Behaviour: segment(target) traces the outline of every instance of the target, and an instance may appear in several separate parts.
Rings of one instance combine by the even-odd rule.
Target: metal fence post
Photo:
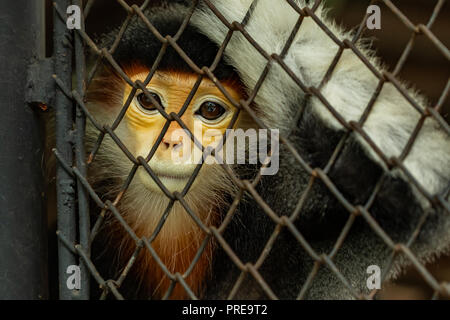
[[[74,139],[73,116],[73,101],[66,95],[72,91],[72,32],[67,27],[65,19],[66,15],[66,11],[71,2],[67,0],[55,0],[54,21],[54,62],[55,74],[58,84],[55,96],[56,124],[55,132],[56,136],[56,148],[61,160],[71,167],[74,159],[73,148]],[[74,244],[76,240],[76,205],[75,201],[76,191],[75,179],[64,169],[60,162],[58,162],[56,174],[57,182],[57,228],[60,237],[64,237],[68,243]],[[62,241],[58,241],[58,250],[59,298],[63,300],[79,299],[79,291],[71,289],[66,285],[69,275],[66,271],[69,266],[74,265],[78,265],[76,257]]]
[[[43,145],[38,116],[26,103],[27,69],[32,62],[45,57],[44,1],[15,0],[2,2],[2,13],[0,17],[0,70],[2,71],[0,97],[0,109],[2,114],[0,118],[0,253],[0,299],[46,299],[48,294],[46,217],[42,204],[43,181],[41,169]]]
[[[89,237],[90,231],[89,208],[89,198],[87,192],[81,184],[77,184],[77,192],[79,220],[79,230],[80,244],[87,253],[88,257],[90,254],[90,248]],[[87,171],[85,157],[84,138],[86,123],[86,119],[84,114],[80,108],[77,108],[76,113],[75,126],[76,130],[75,145],[75,149],[76,165],[82,175],[86,177]],[[86,65],[84,47],[83,41],[79,33],[75,32],[74,34],[76,78],[77,85],[76,89],[80,96],[85,97],[86,81]],[[80,263],[81,273],[81,278],[80,299],[89,299],[90,283],[90,273],[85,263]],[[73,3],[83,10],[83,4],[81,0],[74,0]],[[82,27],[84,31],[84,18],[82,13]]]

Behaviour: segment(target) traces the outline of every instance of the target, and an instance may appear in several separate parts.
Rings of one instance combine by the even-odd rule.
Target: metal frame
[[[43,134],[37,109],[32,108],[37,104],[27,104],[35,101],[33,95],[42,94],[38,78],[39,70],[47,70],[41,64],[45,56],[44,0],[18,0],[3,2],[2,7],[2,28],[0,28],[0,68],[2,72],[2,84],[0,106],[2,113],[0,120],[0,174],[2,183],[0,185],[0,299],[45,299],[48,295],[47,254],[47,224],[43,206],[43,176],[42,172]]]

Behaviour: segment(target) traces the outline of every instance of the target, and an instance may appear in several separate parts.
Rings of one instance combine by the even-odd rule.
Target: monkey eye
[[[152,111],[157,110],[157,109],[156,105],[152,102],[150,98],[142,92],[137,95],[136,98],[139,105],[144,111]],[[152,97],[158,102],[161,107],[162,103],[160,98],[158,94],[151,92],[149,92]]]
[[[226,109],[218,103],[211,101],[205,101],[195,113],[199,115],[205,119],[211,121],[219,119],[226,111]]]

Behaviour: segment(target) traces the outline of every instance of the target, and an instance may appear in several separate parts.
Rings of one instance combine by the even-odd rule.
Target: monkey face
[[[202,230],[188,213],[185,206],[189,207],[205,225],[218,225],[221,220],[221,209],[237,189],[229,174],[218,164],[205,161],[189,189],[183,196],[184,205],[179,201],[172,202],[141,164],[134,172],[136,163],[130,159],[129,153],[135,158],[148,159],[150,152],[154,151],[147,164],[169,192],[183,191],[202,158],[203,152],[192,140],[185,128],[205,147],[217,145],[231,124],[241,127],[241,114],[212,82],[205,77],[197,87],[198,75],[182,71],[157,71],[147,85],[145,92],[133,88],[106,66],[92,81],[87,92],[86,105],[98,125],[88,122],[86,126],[86,151],[95,150],[99,137],[98,126],[113,130],[115,137],[111,134],[105,134],[89,166],[88,179],[100,197],[113,200],[121,197],[116,206],[121,215],[138,237],[150,237],[155,231],[166,213],[163,226],[151,244],[165,265],[173,272],[184,273],[194,258],[205,236]],[[139,276],[146,281],[147,287],[145,294],[160,298],[171,284],[151,255],[147,251],[137,262]],[[186,280],[196,292],[200,290],[211,260],[213,245],[208,244],[195,268]],[[245,97],[241,84],[234,78],[222,77],[221,82],[232,99],[238,101]],[[148,68],[141,66],[128,66],[124,63],[122,69],[131,80],[144,82],[149,72]],[[118,237],[122,239],[119,252],[127,252],[131,255],[136,246],[128,237]],[[185,290],[176,285],[174,297],[185,297]],[[176,121],[169,121],[166,117],[176,114],[181,120],[183,127]],[[108,223],[115,224],[115,220],[108,216]],[[122,188],[127,183],[126,190]],[[196,91],[191,93],[194,86]]]
[[[188,132],[180,126],[179,122],[171,121],[149,165],[169,191],[181,191],[185,186],[197,165],[202,160],[202,151],[192,140]],[[219,89],[208,79],[204,78],[186,109],[181,116],[181,120],[194,136],[205,147],[210,146],[215,147],[221,140],[236,110]],[[138,90],[125,115],[126,126],[133,143],[135,156],[147,157],[167,123],[167,119],[160,113],[155,105],[144,92]],[[157,71],[147,87],[148,91],[164,110],[168,114],[174,113],[179,115],[189,95],[197,80],[197,75],[188,73],[164,71]],[[155,192],[162,192],[143,167],[138,169],[138,177],[147,188]],[[231,85],[224,84],[225,88],[233,98],[237,100],[241,98],[238,90]],[[133,73],[130,79],[144,81],[148,71]],[[124,104],[131,91],[131,87],[127,86],[124,93]],[[215,164],[202,166],[202,176]]]

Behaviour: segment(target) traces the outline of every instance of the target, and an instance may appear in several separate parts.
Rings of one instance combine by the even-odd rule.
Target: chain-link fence
[[[182,287],[188,298],[198,298],[186,280],[207,251],[211,242],[221,249],[240,271],[230,292],[223,294],[232,299],[240,289],[246,277],[253,277],[268,298],[277,299],[277,294],[265,280],[260,270],[272,250],[282,229],[288,231],[313,260],[313,266],[296,297],[301,299],[306,296],[320,268],[324,267],[336,276],[356,299],[374,298],[377,289],[366,295],[356,290],[333,261],[358,217],[363,219],[392,252],[387,266],[383,266],[382,280],[387,276],[393,261],[399,255],[403,255],[425,280],[434,293],[433,297],[448,297],[450,292],[449,284],[439,283],[410,249],[430,213],[427,209],[405,243],[397,243],[387,234],[371,214],[371,207],[391,171],[399,170],[429,204],[430,208],[445,215],[450,213],[447,195],[431,195],[403,164],[426,120],[432,117],[448,137],[450,129],[440,113],[449,94],[450,81],[445,87],[438,102],[431,107],[424,107],[414,99],[397,78],[413,48],[417,38],[426,36],[448,62],[450,58],[450,52],[431,30],[446,1],[431,1],[426,5],[435,6],[427,24],[414,24],[389,0],[372,1],[371,4],[379,4],[391,11],[411,33],[411,38],[392,72],[379,71],[356,45],[363,35],[369,14],[362,17],[360,25],[351,39],[340,40],[315,13],[322,1],[310,1],[309,6],[301,7],[295,0],[285,0],[299,17],[289,38],[279,54],[268,52],[245,30],[259,1],[255,0],[242,21],[228,21],[211,0],[193,1],[177,33],[173,35],[161,34],[144,14],[152,2],[146,1],[140,5],[129,5],[126,1],[117,0],[127,15],[111,47],[103,48],[86,33],[83,26],[80,30],[68,30],[66,9],[71,3],[67,0],[59,0],[54,3],[54,46],[55,70],[53,78],[57,86],[54,106],[56,111],[56,147],[53,152],[57,159],[57,193],[59,256],[60,298],[90,298],[90,280],[101,288],[101,298],[114,297],[118,299],[128,298],[121,293],[121,286],[144,251],[149,255],[170,283],[162,298],[170,298],[176,287]],[[279,215],[285,210],[270,207],[258,193],[258,186],[264,178],[260,173],[250,180],[241,179],[228,164],[221,165],[238,189],[218,224],[206,224],[185,199],[203,165],[199,163],[182,192],[170,192],[149,164],[171,123],[175,122],[188,132],[193,143],[206,154],[211,154],[211,150],[205,148],[182,120],[182,116],[203,79],[211,80],[238,111],[229,124],[229,129],[234,127],[240,112],[247,112],[259,128],[271,130],[271,126],[259,118],[251,106],[273,65],[279,65],[308,99],[317,98],[345,130],[324,167],[312,167],[299,153],[287,135],[279,136],[280,142],[309,176],[309,181],[299,200],[295,211]],[[386,83],[391,83],[421,116],[399,157],[388,157],[366,132],[364,126],[383,88]],[[377,79],[378,85],[358,121],[347,121],[321,91],[332,76],[343,54],[352,51]],[[356,133],[382,161],[387,170],[376,179],[365,204],[353,204],[335,184],[329,174],[346,146],[351,133]],[[349,213],[331,252],[318,252],[309,243],[294,223],[317,183],[322,184]],[[339,48],[319,87],[306,86],[294,70],[290,69],[284,59],[305,19],[311,19]],[[231,38],[239,32],[266,60],[266,66],[246,99],[236,101],[214,74]],[[152,235],[139,238],[135,228],[129,225],[120,210],[120,204],[139,168],[143,168],[170,201]],[[165,264],[153,243],[161,231],[175,203],[179,203],[188,215],[202,231],[202,241],[187,269],[173,271]],[[234,223],[236,211],[246,193],[272,221],[274,229],[256,262],[243,262],[223,237],[230,223]],[[168,48],[173,48],[197,76],[197,80],[187,100],[179,113],[167,113],[145,87],[158,69],[158,64]],[[121,140],[116,131],[138,90],[144,92],[165,119],[165,126],[146,157],[136,157]],[[207,6],[227,28],[228,32],[211,65],[196,65],[177,43],[200,2]],[[114,53],[129,25],[138,16],[161,45],[161,49],[145,81],[133,81],[114,58]],[[133,89],[112,126],[105,126],[90,112],[85,100],[86,94],[103,63],[109,66]],[[109,199],[96,191],[89,181],[89,169],[106,137],[110,137],[128,159],[132,169],[113,199]],[[135,248],[117,278],[108,278],[98,270],[91,248],[99,232],[110,219],[117,222],[135,244]],[[81,270],[81,290],[71,290],[65,284],[68,278],[67,266],[80,264]],[[91,150],[85,150],[84,137],[86,121],[90,122],[98,131],[97,141]],[[79,0],[72,2],[82,8],[82,21],[87,20],[94,1],[83,2]],[[90,68],[86,68],[85,49],[94,52],[95,62]],[[97,217],[91,224],[91,216]]]

